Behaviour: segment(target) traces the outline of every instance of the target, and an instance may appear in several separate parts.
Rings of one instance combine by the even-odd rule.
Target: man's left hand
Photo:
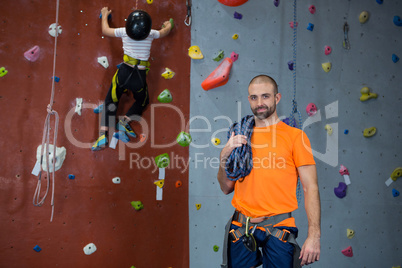
[[[302,247],[301,252],[299,259],[302,259],[301,266],[311,264],[319,260],[320,254],[320,238],[316,238],[308,237]]]

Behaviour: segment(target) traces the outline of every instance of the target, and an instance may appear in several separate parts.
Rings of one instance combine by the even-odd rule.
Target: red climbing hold
[[[233,64],[233,60],[230,58],[225,58],[219,66],[201,83],[201,85],[204,90],[208,90],[221,86],[225,85],[228,81],[231,68]]]
[[[345,256],[350,257],[354,256],[353,255],[353,251],[351,246],[347,247],[346,249],[342,250],[342,252]]]
[[[222,4],[223,4],[227,6],[233,6],[231,7],[239,6],[247,2],[249,0],[217,0]]]

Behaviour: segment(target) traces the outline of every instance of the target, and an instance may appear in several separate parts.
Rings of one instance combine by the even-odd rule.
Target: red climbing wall
[[[90,147],[97,137],[99,119],[92,109],[104,99],[117,66],[122,60],[121,39],[102,37],[99,16],[101,7],[107,6],[112,9],[111,28],[124,26],[126,16],[130,13],[136,1],[98,1],[60,0],[59,23],[63,30],[58,39],[56,73],[60,80],[55,86],[54,110],[60,115],[57,146],[66,148],[67,156],[61,169],[56,172],[54,220],[50,223],[51,207],[51,189],[43,207],[33,207],[32,200],[38,179],[31,173],[36,161],[36,149],[41,144],[44,122],[47,114],[46,107],[50,100],[54,39],[48,32],[49,25],[55,22],[56,1],[42,0],[19,0],[2,2],[0,45],[0,67],[5,67],[8,73],[0,79],[0,118],[1,122],[0,201],[0,267],[189,267],[188,246],[188,171],[182,162],[188,160],[188,147],[181,147],[174,140],[188,120],[189,112],[189,94],[190,58],[186,55],[190,42],[190,28],[183,24],[187,11],[185,1],[173,0],[155,1],[150,5],[144,0],[138,0],[138,8],[147,10],[153,18],[153,28],[157,30],[164,21],[173,18],[177,24],[170,35],[165,38],[154,41],[151,53],[151,70],[147,78],[151,102],[144,114],[141,123],[132,124],[137,133],[147,133],[147,140],[143,143],[137,138],[123,148],[107,149],[97,152],[91,152]],[[172,163],[166,170],[162,201],[156,201],[156,187],[154,183],[158,178],[159,171],[155,167],[153,157],[163,153],[170,153]],[[166,87],[174,96],[170,107],[151,106],[158,103],[157,97]],[[35,63],[24,59],[23,53],[35,45],[40,46],[40,57]],[[123,96],[118,112],[123,114],[133,102],[132,96]],[[76,98],[83,98],[84,108],[81,115],[74,114]],[[165,80],[161,75],[167,66],[177,73],[173,79]],[[84,255],[83,247],[93,242],[98,250],[91,255]],[[99,56],[108,56],[109,68],[105,69],[96,61]],[[129,203],[135,200],[143,201],[144,209],[137,212]],[[112,184],[113,177],[121,177],[121,184]],[[184,183],[179,189],[175,187],[177,179]],[[42,197],[46,187],[46,178],[42,184]],[[76,175],[74,180],[68,178],[69,173]],[[37,244],[43,251],[33,251]]]

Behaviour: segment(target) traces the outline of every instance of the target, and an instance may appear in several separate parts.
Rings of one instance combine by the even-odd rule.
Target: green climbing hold
[[[190,142],[191,144],[192,139],[190,134],[183,131],[179,133],[176,139],[177,143],[182,146],[184,147],[189,146]]]
[[[219,246],[215,245],[214,244],[213,249],[216,253],[217,252],[219,251]]]
[[[218,62],[224,58],[224,51],[220,50],[219,52],[215,53],[213,60]]]
[[[134,208],[134,209],[138,211],[144,208],[144,207],[141,201],[132,201],[131,204]]]
[[[168,154],[166,153],[159,155],[155,157],[155,162],[159,169],[160,168],[164,168],[168,167],[170,162],[170,158]]]
[[[173,29],[175,24],[174,25],[174,21],[173,18],[169,18],[171,19],[169,20],[171,24],[171,29]]]
[[[172,102],[172,96],[169,90],[167,89],[166,89],[160,93],[157,99],[159,102],[164,103],[168,103]]]

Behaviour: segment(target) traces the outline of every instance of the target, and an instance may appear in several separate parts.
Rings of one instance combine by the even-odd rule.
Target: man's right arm
[[[229,194],[234,191],[234,186],[236,182],[229,179],[226,174],[225,169],[226,162],[228,158],[233,150],[234,149],[243,145],[247,143],[247,139],[246,136],[242,135],[236,135],[235,137],[233,132],[230,138],[225,146],[222,150],[220,156],[220,163],[219,170],[217,176],[218,181],[220,185],[221,189],[224,194]]]

